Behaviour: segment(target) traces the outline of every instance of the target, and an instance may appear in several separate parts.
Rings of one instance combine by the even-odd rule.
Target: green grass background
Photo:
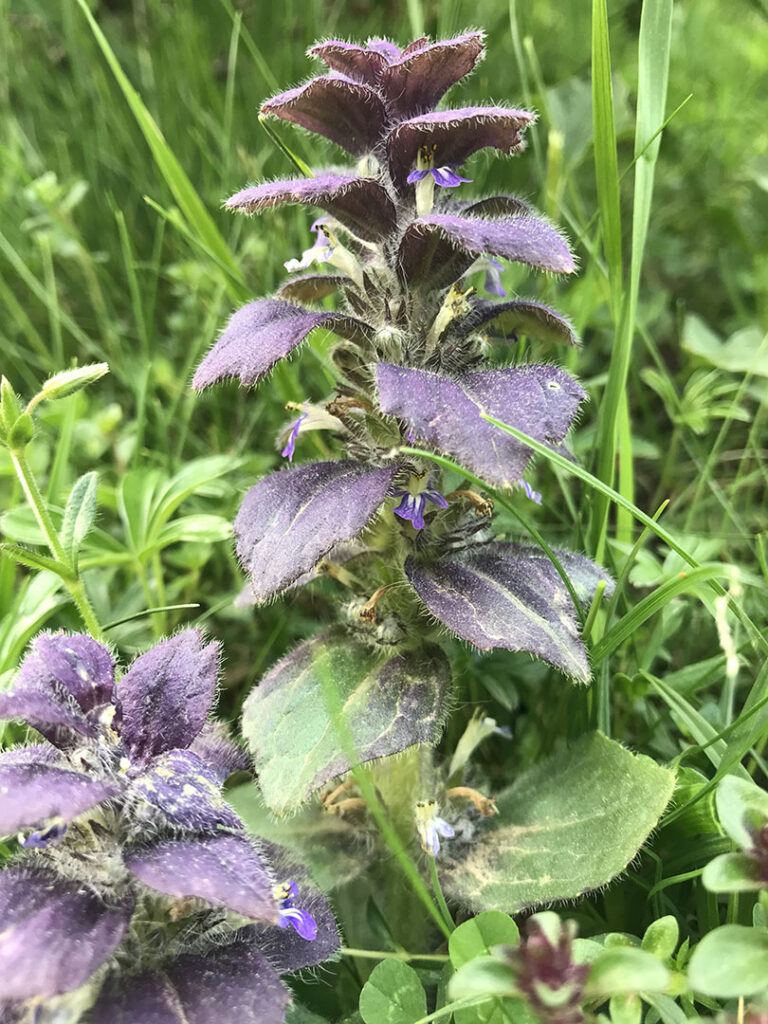
[[[569,232],[582,268],[573,280],[537,279],[511,267],[504,280],[524,294],[537,294],[572,316],[584,347],[562,357],[593,398],[572,440],[585,467],[611,483],[598,457],[606,439],[600,413],[621,397],[608,376],[631,262],[640,3],[610,0],[607,8],[618,166],[612,180],[599,156],[611,152],[610,132],[594,140],[592,101],[592,7],[586,0],[398,2],[241,2],[226,0],[111,0],[90,5],[116,64],[112,68],[77,0],[0,0],[0,369],[27,398],[48,375],[77,361],[108,360],[112,373],[88,392],[45,408],[31,458],[53,505],[61,505],[79,473],[99,471],[99,526],[122,545],[123,554],[85,574],[103,624],[165,604],[196,603],[198,608],[138,617],[110,633],[126,656],[181,622],[202,621],[226,646],[223,711],[234,716],[246,686],[293,642],[333,616],[334,588],[318,586],[256,613],[231,606],[242,582],[229,542],[180,530],[178,542],[154,552],[132,537],[124,474],[140,492],[203,456],[227,455],[227,473],[203,467],[181,512],[232,517],[247,485],[279,463],[275,436],[288,417],[283,403],[328,395],[328,337],[319,335],[253,395],[229,386],[197,397],[189,389],[190,374],[234,307],[250,296],[268,295],[283,276],[282,263],[307,247],[311,215],[292,207],[249,222],[221,211],[221,201],[248,181],[295,173],[256,119],[260,102],[311,73],[305,50],[316,38],[388,35],[403,45],[422,30],[438,38],[475,26],[487,32],[488,57],[451,95],[452,106],[491,101],[533,107],[541,114],[524,155],[511,161],[482,154],[468,163],[470,195],[494,189],[524,195]],[[764,0],[690,0],[674,4],[666,118],[676,110],[661,139],[627,372],[627,411],[619,492],[651,516],[669,499],[660,521],[699,562],[724,566],[720,582],[765,640],[768,509],[766,482],[768,383],[768,7]],[[549,540],[598,553],[624,583],[611,609],[597,614],[593,639],[605,638],[593,693],[572,690],[523,659],[455,652],[463,671],[460,704],[444,740],[449,751],[478,700],[499,720],[514,720],[516,744],[488,743],[483,771],[497,784],[550,748],[558,737],[598,724],[638,750],[714,773],[735,757],[760,774],[766,730],[760,715],[742,716],[768,693],[760,642],[739,617],[720,611],[708,581],[676,582],[686,564],[652,535],[643,536],[628,514],[601,524],[597,492],[541,459],[535,479],[545,498],[542,510],[526,510]],[[4,557],[0,561],[0,672],[9,673],[30,635],[43,625],[78,627],[73,611]],[[669,899],[703,931],[719,920],[717,903],[684,880],[655,893],[627,883],[585,905],[584,918],[638,933],[649,914],[669,911]],[[658,840],[655,881],[696,873],[712,852],[691,846],[680,818]],[[2,529],[9,538],[25,539],[21,499],[9,461],[0,453]],[[312,166],[342,161],[330,145],[278,123],[279,137]],[[328,454],[325,441],[313,435],[302,455]],[[740,658],[735,675],[723,653],[730,643]],[[600,209],[619,213],[603,232]],[[117,84],[120,67],[137,94]],[[624,280],[616,278],[616,253],[623,257]],[[501,511],[499,528],[517,529]],[[660,72],[646,53],[650,78]]]

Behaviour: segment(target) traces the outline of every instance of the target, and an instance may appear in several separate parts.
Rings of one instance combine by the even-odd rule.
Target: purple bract
[[[22,851],[0,875],[0,963],[0,1011],[22,1009],[28,1000],[48,999],[88,984],[99,986],[105,975],[89,980],[119,948],[135,914],[146,921],[148,912],[159,929],[165,913],[170,930],[164,945],[155,940],[155,955],[164,960],[163,977],[178,977],[178,991],[196,982],[187,972],[183,946],[175,943],[173,922],[184,917],[187,927],[204,935],[209,918],[221,931],[221,951],[201,958],[216,990],[216,963],[263,964],[236,999],[255,1001],[274,993],[275,1015],[258,1019],[282,1021],[283,987],[260,951],[263,937],[280,924],[284,903],[274,895],[277,883],[291,886],[292,909],[302,915],[302,935],[310,942],[310,922],[317,912],[323,947],[330,956],[337,940],[334,922],[320,895],[303,878],[299,887],[276,876],[271,859],[246,835],[241,821],[221,796],[221,784],[231,772],[248,766],[247,758],[218,725],[205,722],[215,695],[219,665],[219,645],[205,643],[199,630],[189,629],[164,641],[137,658],[117,686],[110,651],[86,635],[41,634],[23,662],[13,689],[3,695],[0,715],[23,720],[48,737],[49,743],[0,753],[0,836],[21,831]],[[124,979],[113,965],[107,969],[100,1006],[115,998],[149,1000],[154,984]],[[166,1019],[159,1008],[148,1010],[145,1020],[212,1020],[191,1007],[187,1018],[177,1017],[171,1000]],[[241,928],[243,916],[261,924],[258,931]]]

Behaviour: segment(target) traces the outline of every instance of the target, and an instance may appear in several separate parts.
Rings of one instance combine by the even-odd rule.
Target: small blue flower
[[[501,274],[505,268],[501,262],[491,257],[487,257],[484,261],[485,277],[483,286],[485,291],[502,297],[506,297],[507,293],[501,282]]]
[[[427,499],[442,509],[447,509],[449,504],[445,497],[436,490],[427,488],[418,493],[401,488],[395,488],[392,492],[393,496],[402,498],[399,505],[394,509],[394,513],[403,519],[410,520],[414,528],[420,530],[424,528],[424,512]]]
[[[63,837],[67,830],[67,824],[60,819],[54,819],[47,827],[33,832],[25,838],[20,838],[19,841],[21,846],[28,849],[45,849],[49,844],[54,843]]]
[[[417,828],[423,850],[431,856],[436,857],[440,850],[441,846],[439,837],[452,838],[456,835],[453,826],[437,815],[437,801],[432,801],[421,802],[416,805],[416,818]]]
[[[469,183],[473,179],[468,179],[456,173],[457,164],[448,164],[441,167],[432,167],[420,169],[415,169],[408,175],[407,182],[411,184],[421,181],[428,175],[432,176],[436,184],[443,187],[456,187],[463,183]]]
[[[296,419],[292,425],[287,442],[281,453],[281,457],[287,457],[291,463],[294,454],[296,441],[300,430],[300,426],[303,420],[307,419],[308,413],[304,412]]]
[[[542,495],[531,488],[527,481],[521,479],[520,483],[523,488],[528,499],[540,505],[542,502]]]
[[[301,938],[310,941],[315,940],[317,933],[317,925],[315,919],[308,911],[299,909],[294,907],[294,902],[298,895],[298,888],[295,882],[291,881],[274,886],[273,893],[278,903],[278,911],[279,915],[278,926],[283,929],[291,925]]]

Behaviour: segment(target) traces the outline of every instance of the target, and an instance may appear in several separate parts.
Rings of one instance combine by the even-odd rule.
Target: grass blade
[[[617,436],[622,407],[626,400],[626,388],[636,316],[640,276],[650,214],[655,168],[661,140],[656,128],[664,120],[670,53],[672,0],[645,0],[642,10],[639,45],[639,74],[635,145],[635,188],[633,205],[632,244],[628,293],[624,300],[617,338],[612,353],[607,384],[598,425],[598,450],[597,475],[604,483],[612,484],[614,477]],[[591,547],[599,561],[605,548],[609,504],[605,497],[598,497],[590,533]],[[627,497],[632,478],[627,463],[630,453],[623,450],[625,468],[621,484],[622,493]],[[599,26],[593,26],[593,44],[603,45]],[[606,0],[593,0],[593,7],[599,14]]]
[[[156,164],[172,193],[190,227],[204,245],[228,270],[231,275],[245,287],[241,272],[228,245],[146,106],[124,72],[106,37],[97,23],[85,0],[76,0],[89,24],[95,38],[149,146]]]

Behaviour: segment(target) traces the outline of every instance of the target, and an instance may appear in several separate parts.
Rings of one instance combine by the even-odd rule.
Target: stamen
[[[485,796],[478,791],[469,787],[459,786],[446,790],[446,798],[450,799],[457,798],[464,798],[470,800],[481,814],[488,817],[493,816],[499,813],[498,808],[494,799],[490,797]]]

